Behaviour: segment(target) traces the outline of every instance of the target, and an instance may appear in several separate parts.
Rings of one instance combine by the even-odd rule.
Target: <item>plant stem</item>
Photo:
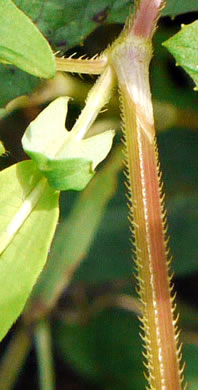
[[[130,211],[133,218],[133,222],[136,250],[136,262],[138,274],[138,286],[140,298],[144,306],[142,322],[143,336],[146,346],[146,358],[148,363],[149,375],[149,382],[152,389],[161,390],[165,389],[172,390],[181,389],[179,365],[180,355],[177,349],[177,332],[175,328],[175,321],[173,315],[170,281],[168,274],[168,266],[162,203],[161,188],[159,177],[159,168],[156,153],[156,146],[155,141],[151,144],[149,139],[143,131],[137,120],[137,113],[134,106],[130,103],[130,97],[121,89],[121,93],[123,101],[123,112],[125,125],[128,161],[128,168],[129,172],[128,176],[132,195],[133,206],[130,206]]]
[[[86,134],[90,128],[103,107],[107,104],[110,99],[112,95],[113,89],[116,83],[116,79],[115,74],[113,70],[110,66],[107,66],[101,76],[99,77],[94,85],[89,92],[87,97],[86,104],[77,120],[74,125],[71,132],[71,136],[76,138],[79,142]],[[56,158],[60,154],[65,147],[65,143],[64,142],[56,153]],[[66,143],[69,142],[67,138]]]
[[[55,58],[56,62],[56,70],[58,71],[71,72],[89,74],[101,74],[103,71],[107,63],[107,57],[103,55],[103,56],[98,57],[90,59],[83,59],[83,57],[79,58],[80,59],[75,59],[71,57],[67,58],[61,58],[57,57]]]
[[[7,348],[2,361],[0,365],[0,389],[5,390],[10,390],[12,389],[21,370],[24,362],[28,354],[31,347],[31,340],[25,328],[21,328],[14,334],[13,338]]]
[[[115,85],[116,80],[114,72],[110,66],[108,65],[89,92],[87,97],[86,104],[74,126],[73,127],[72,132],[73,136],[75,134],[77,139],[79,140],[83,138],[93,123],[103,107],[107,104],[112,94],[113,89]]]
[[[52,350],[50,328],[47,320],[40,320],[35,328],[35,337],[37,353],[39,369],[40,386],[40,390],[55,390],[55,374],[53,362]]]
[[[124,128],[127,152],[126,159],[128,184],[130,197],[130,214],[136,250],[136,260],[138,287],[140,298],[143,305],[142,329],[146,352],[144,353],[148,375],[149,389],[156,390],[181,390],[182,372],[178,367],[181,359],[180,348],[178,348],[178,333],[174,316],[174,307],[172,303],[174,299],[171,295],[172,288],[168,271],[169,264],[166,235],[165,215],[163,205],[162,187],[155,136],[153,113],[149,83],[149,65],[152,53],[151,42],[150,38],[154,32],[158,9],[161,5],[161,1],[157,0],[150,1],[144,0],[138,2],[136,15],[123,33],[114,44],[111,50],[112,62],[117,74],[121,97]]]

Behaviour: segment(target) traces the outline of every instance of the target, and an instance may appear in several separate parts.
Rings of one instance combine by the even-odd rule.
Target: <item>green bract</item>
[[[114,131],[110,130],[86,139],[77,139],[77,133],[67,131],[65,128],[65,121],[67,113],[68,101],[69,97],[60,97],[48,105],[28,127],[22,139],[23,148],[30,157],[37,163],[38,167],[48,179],[50,185],[57,190],[82,190],[86,186],[93,176],[95,167],[107,156],[111,148],[114,135]]]

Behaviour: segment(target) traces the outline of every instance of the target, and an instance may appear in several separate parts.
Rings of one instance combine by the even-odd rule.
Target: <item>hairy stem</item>
[[[135,17],[111,49],[112,63],[117,74],[121,97],[124,131],[127,152],[126,156],[127,174],[130,197],[130,214],[136,250],[136,260],[138,287],[140,298],[143,305],[142,329],[143,333],[142,337],[145,344],[145,354],[149,389],[162,390],[181,390],[182,375],[179,365],[181,359],[180,348],[178,348],[178,333],[174,316],[173,298],[171,294],[172,288],[168,272],[169,264],[166,236],[165,214],[163,207],[163,197],[161,191],[162,187],[155,136],[153,113],[149,83],[149,67],[152,51],[150,39],[154,31],[158,8],[162,5],[159,0],[143,0],[138,3]]]
[[[143,337],[145,342],[146,354],[149,376],[150,389],[171,390],[181,389],[179,365],[180,355],[177,346],[177,333],[173,316],[172,298],[171,297],[170,277],[168,275],[168,265],[165,235],[164,217],[162,203],[161,186],[159,178],[159,170],[156,152],[156,146],[154,138],[152,144],[137,120],[137,113],[125,91],[121,87],[121,92],[123,104],[123,112],[125,125],[128,162],[128,173],[129,185],[132,192],[132,199],[133,205],[130,205],[130,210],[132,215],[136,250],[136,258],[138,286],[139,294],[144,307],[142,320]]]
[[[97,80],[96,82],[89,92],[87,97],[86,104],[77,120],[74,125],[71,132],[72,136],[75,136],[76,140],[80,141],[86,134],[94,122],[101,110],[109,101],[111,97],[116,81],[115,73],[111,67],[107,66],[104,71]],[[65,146],[64,142],[61,147],[56,154],[57,157],[61,153]]]
[[[76,59],[71,56],[72,57],[66,58],[62,58],[56,57],[56,70],[58,71],[71,72],[87,74],[101,74],[105,67],[107,63],[107,57],[103,56],[98,57],[90,59],[83,59],[83,57]]]

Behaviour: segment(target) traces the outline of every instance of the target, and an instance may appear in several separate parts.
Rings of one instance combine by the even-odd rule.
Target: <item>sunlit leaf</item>
[[[58,217],[58,201],[59,193],[54,191],[48,184],[43,182],[42,176],[32,161],[25,161],[6,169],[0,173],[0,246],[1,250],[0,263],[0,341],[15,321],[22,311],[28,297],[46,261],[49,249],[55,230]],[[21,215],[28,210],[30,211],[26,218],[15,232],[15,229],[21,219]],[[34,205],[31,204],[32,194],[37,190],[37,197]]]

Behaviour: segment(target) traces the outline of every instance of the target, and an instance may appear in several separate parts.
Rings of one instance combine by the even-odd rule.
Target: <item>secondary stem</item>
[[[105,67],[107,63],[107,57],[103,56],[98,57],[90,59],[86,59],[80,58],[78,59],[70,57],[71,58],[62,58],[56,57],[56,71],[73,72],[87,74],[101,74]]]
[[[86,104],[77,120],[74,125],[71,132],[71,137],[75,136],[76,140],[80,141],[84,137],[94,122],[103,107],[107,104],[111,97],[116,81],[115,73],[111,67],[107,65],[102,74],[97,80],[96,82],[89,92],[87,97]],[[60,154],[65,147],[65,143],[60,147],[56,154],[56,158]],[[67,138],[66,143],[70,142]]]
[[[47,320],[40,320],[35,328],[35,337],[37,354],[39,367],[40,389],[43,390],[55,390],[55,372],[54,368],[52,352],[52,348],[51,331]]]

